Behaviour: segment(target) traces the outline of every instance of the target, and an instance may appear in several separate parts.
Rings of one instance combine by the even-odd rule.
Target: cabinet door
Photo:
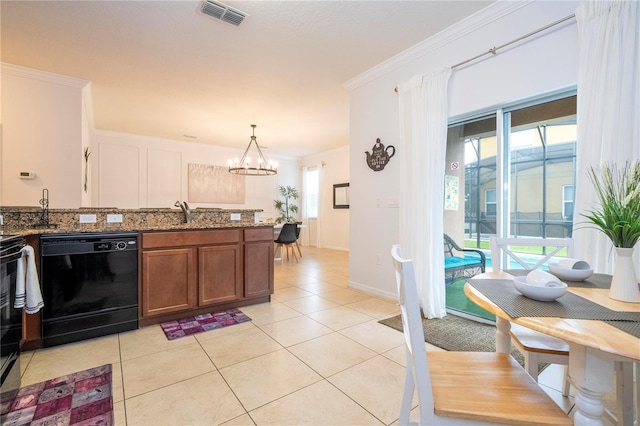
[[[216,246],[202,247],[198,248],[199,257],[198,300],[198,305],[200,306],[232,301],[242,299],[242,274],[240,245],[225,245],[221,246]]]
[[[174,249],[143,251],[142,256],[142,316],[149,316],[158,315],[185,310],[195,307],[196,297],[196,277],[195,256],[193,248],[184,248],[182,249]]]
[[[274,245],[271,240],[266,242],[254,242],[245,244],[245,258],[244,262],[245,276],[245,297],[249,298],[269,295],[273,293],[274,283]]]

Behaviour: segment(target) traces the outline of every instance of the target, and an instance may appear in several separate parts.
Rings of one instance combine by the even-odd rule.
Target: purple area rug
[[[179,320],[162,323],[161,327],[165,334],[168,340],[173,340],[182,337],[241,323],[251,321],[251,318],[244,314],[237,308],[227,310],[210,314],[205,314]]]
[[[111,363],[102,366],[79,372],[20,388],[15,399],[2,402],[2,426],[34,425],[52,425],[65,426],[72,425],[92,426],[96,425],[109,426],[114,425],[112,389],[112,376]]]

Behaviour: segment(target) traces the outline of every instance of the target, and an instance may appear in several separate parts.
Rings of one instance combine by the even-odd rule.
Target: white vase
[[[615,248],[617,254],[615,267],[609,294],[610,298],[625,302],[640,302],[640,292],[633,262],[633,248],[619,248]]]

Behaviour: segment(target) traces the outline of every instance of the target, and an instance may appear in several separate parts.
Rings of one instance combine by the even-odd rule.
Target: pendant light
[[[277,174],[277,163],[270,160],[267,162],[257,142],[255,131],[256,125],[252,123],[252,135],[249,143],[241,159],[230,160],[228,161],[229,169],[229,173],[242,175],[257,176],[265,176]],[[258,155],[257,160],[253,161],[248,155],[249,151],[254,143]]]

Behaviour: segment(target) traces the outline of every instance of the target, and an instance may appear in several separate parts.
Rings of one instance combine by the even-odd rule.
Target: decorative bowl
[[[526,277],[526,281],[528,284],[545,287],[549,283],[556,282],[560,281],[556,276],[545,271],[537,269],[534,269],[527,273]]]
[[[574,259],[564,259],[556,263],[549,264],[549,271],[554,275],[561,279],[571,281],[581,281],[588,278],[593,274],[593,270],[587,262]]]
[[[527,283],[526,276],[516,276],[513,280],[514,285],[517,290],[526,297],[539,301],[553,301],[565,294],[568,288],[567,284],[559,281],[554,281],[541,285]]]

